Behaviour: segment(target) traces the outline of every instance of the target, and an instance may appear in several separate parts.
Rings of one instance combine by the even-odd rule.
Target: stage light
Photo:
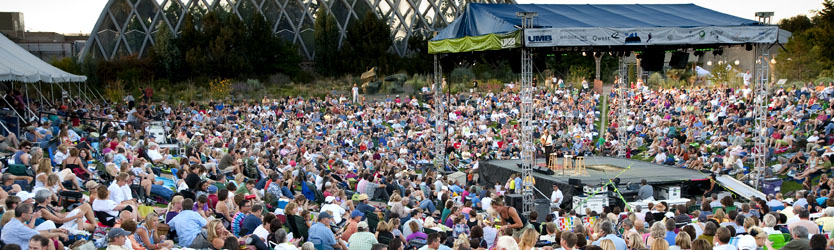
[[[717,62],[718,65],[722,65],[723,63],[724,62],[720,60],[718,61]]]
[[[712,61],[711,60],[707,62],[708,67],[709,66],[712,66]]]
[[[582,54],[582,56],[587,56],[586,52],[583,51]]]
[[[740,62],[737,58],[734,62],[735,65],[739,65],[740,63]]]
[[[774,59],[776,58],[772,58],[770,61],[771,64],[775,64],[778,62]]]

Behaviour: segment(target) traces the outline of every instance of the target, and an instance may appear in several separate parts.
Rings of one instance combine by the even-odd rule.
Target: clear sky
[[[30,31],[50,31],[64,33],[89,33],[93,28],[107,0],[0,0],[0,12],[23,12],[26,29]],[[810,10],[818,10],[822,8],[822,0],[688,0],[559,0],[516,0],[520,3],[552,3],[575,4],[632,4],[636,3],[647,4],[670,3],[693,3],[711,9],[749,19],[754,19],[754,13],[758,11],[775,11],[774,23],[780,19],[801,14],[810,15]]]

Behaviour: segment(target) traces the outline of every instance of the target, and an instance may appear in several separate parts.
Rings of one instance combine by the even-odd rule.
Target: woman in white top
[[[44,187],[47,180],[47,177],[53,173],[52,169],[53,169],[51,161],[47,158],[44,158],[39,161],[35,178],[35,184],[34,188]],[[69,168],[66,168],[57,173],[59,182],[64,181],[72,181],[74,190],[80,190],[80,185],[76,177]]]
[[[119,203],[109,199],[110,193],[106,185],[101,185],[96,189],[98,199],[93,201],[92,206],[93,211],[98,212],[104,212],[108,214],[108,218],[112,217],[114,221],[119,215],[119,213],[123,210],[134,212],[139,210],[133,208],[130,204],[131,200],[126,200]],[[98,221],[103,223],[107,226],[107,222],[103,221]],[[133,213],[134,216],[139,213]]]

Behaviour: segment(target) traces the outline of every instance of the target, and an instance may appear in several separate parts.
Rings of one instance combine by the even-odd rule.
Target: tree
[[[815,41],[814,45],[825,49],[820,49],[820,59],[823,60],[825,70],[834,68],[834,48],[834,36],[834,0],[823,0],[823,9],[817,12],[813,20],[815,27],[808,32],[812,32]]]
[[[800,32],[804,31],[813,27],[811,20],[805,15],[798,15],[793,17],[781,20],[778,25],[780,28],[793,33]]]
[[[792,80],[806,81],[815,78],[823,68],[820,58],[820,47],[814,45],[808,32],[798,32],[793,34],[786,45],[786,51],[783,51],[776,56],[776,60],[780,62],[775,65],[779,78],[784,78]]]
[[[182,54],[176,45],[177,41],[175,36],[164,22],[159,22],[159,29],[155,37],[155,43],[153,50],[155,54],[156,62],[162,69],[164,75],[171,79],[176,79],[180,74],[177,73],[181,70],[182,60]]]
[[[390,64],[394,62],[395,57],[388,53],[392,45],[390,28],[386,22],[369,11],[361,19],[354,22],[349,26],[347,36],[342,45],[341,55],[341,59],[346,61],[345,69],[349,69],[352,72],[363,71],[367,68],[373,67],[377,67],[383,72],[392,72],[395,70]]]
[[[319,8],[315,22],[314,40],[315,42],[315,59],[318,71],[322,74],[332,76],[341,73],[340,67],[340,62],[347,58],[339,58],[339,30],[335,17],[324,8]]]

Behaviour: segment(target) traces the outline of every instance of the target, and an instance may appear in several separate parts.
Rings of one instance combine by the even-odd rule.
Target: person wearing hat
[[[6,245],[15,244],[20,246],[22,250],[28,250],[29,240],[36,235],[40,235],[49,238],[60,238],[64,240],[68,240],[67,230],[63,229],[36,230],[25,225],[25,222],[34,226],[35,219],[40,217],[40,212],[33,213],[33,206],[30,204],[21,204],[14,209],[15,218],[11,220],[3,226],[3,230],[0,233],[0,238]],[[60,249],[64,249],[62,245]]]
[[[129,250],[125,246],[127,240],[127,236],[131,235],[131,233],[123,229],[119,228],[113,228],[107,233],[108,245],[107,250]]]
[[[362,219],[364,215],[362,212],[355,210],[350,213],[350,218],[346,226],[345,226],[341,236],[341,240],[348,241],[352,235],[354,233],[358,231],[358,224]]]
[[[346,250],[347,248],[342,242],[336,240],[336,236],[330,228],[333,217],[330,213],[326,212],[318,214],[318,222],[311,227],[308,232],[308,241],[313,243],[316,249],[326,250],[341,249]]]
[[[357,250],[372,249],[373,245],[378,243],[378,242],[374,234],[368,232],[369,228],[368,223],[363,221],[358,223],[357,228],[357,232],[353,234],[350,237],[348,241],[349,250]]]
[[[364,214],[370,212],[375,212],[376,208],[370,205],[369,204],[369,196],[366,194],[360,194],[357,199],[360,202],[356,205],[356,209]],[[364,221],[364,217],[363,215],[363,219]]]
[[[343,218],[346,214],[346,210],[343,208],[338,204],[334,204],[334,202],[336,198],[335,196],[329,196],[325,198],[325,203],[321,208],[321,212],[329,211],[334,217],[334,221],[337,225],[341,223]]]

